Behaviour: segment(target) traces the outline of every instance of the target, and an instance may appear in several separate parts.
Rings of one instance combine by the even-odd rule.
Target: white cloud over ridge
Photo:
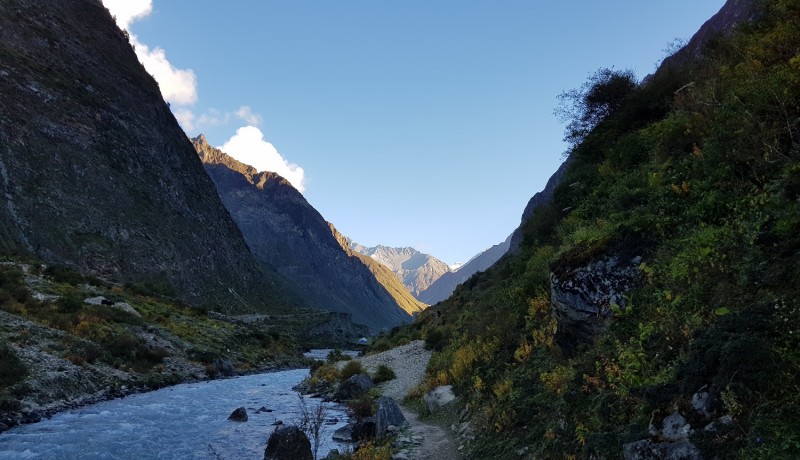
[[[140,61],[148,72],[152,74],[158,83],[164,99],[172,104],[183,105],[193,105],[197,100],[197,83],[195,73],[190,69],[179,69],[172,65],[167,58],[165,50],[159,47],[152,48],[139,41],[135,35],[130,34],[130,40]],[[149,15],[152,11],[152,0],[102,0],[104,4],[115,18],[119,27],[128,30],[133,22]]]
[[[238,160],[255,168],[259,171],[268,171],[277,173],[286,179],[300,192],[305,192],[305,174],[303,168],[286,160],[271,143],[266,141],[261,130],[254,126],[246,126],[238,129],[235,135],[218,148]]]

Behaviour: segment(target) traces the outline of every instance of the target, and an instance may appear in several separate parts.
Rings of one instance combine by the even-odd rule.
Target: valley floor
[[[380,353],[363,357],[360,360],[365,369],[372,373],[382,364],[392,368],[398,378],[378,385],[383,394],[401,402],[410,389],[421,383],[424,377],[426,368],[432,353],[424,349],[424,343],[421,339],[408,344]],[[421,459],[459,460],[465,458],[458,451],[452,434],[449,428],[428,420],[420,420],[417,414],[407,407],[400,407],[409,424],[409,435],[413,438],[422,438],[422,443],[411,448],[408,456],[408,460]]]

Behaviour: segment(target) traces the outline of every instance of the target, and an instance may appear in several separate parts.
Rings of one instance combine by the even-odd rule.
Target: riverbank
[[[430,420],[419,420],[419,414],[401,403],[411,389],[422,383],[432,352],[424,349],[424,341],[418,340],[383,352],[358,358],[365,370],[374,373],[381,364],[387,366],[395,372],[397,378],[377,385],[383,395],[392,397],[400,404],[400,408],[409,424],[403,437],[418,441],[405,444],[400,452],[393,458],[413,460],[460,460],[464,458],[458,451],[453,435],[447,426]]]

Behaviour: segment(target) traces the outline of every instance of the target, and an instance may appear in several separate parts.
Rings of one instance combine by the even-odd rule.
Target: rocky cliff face
[[[419,295],[420,300],[430,305],[443,301],[453,293],[458,285],[463,283],[473,275],[486,270],[490,267],[509,251],[511,240],[511,234],[504,242],[493,246],[477,255],[456,270],[444,274]]]
[[[254,256],[264,265],[282,275],[306,301],[311,306],[328,310],[352,314],[353,321],[366,325],[374,331],[411,321],[410,315],[400,307],[359,258],[349,255],[343,250],[330,226],[323,218],[288,181],[273,172],[259,172],[209,145],[203,136],[192,139],[194,146],[226,207],[241,230]]]
[[[47,262],[68,265],[90,274],[120,282],[149,280],[169,283],[183,301],[226,309],[260,309],[265,302],[275,302],[270,288],[272,284],[252,257],[241,235],[221,203],[186,137],[162,98],[157,84],[141,65],[126,38],[99,0],[38,2],[30,0],[0,1],[0,203],[0,250],[33,252]]]
[[[411,247],[395,248],[380,245],[373,247],[367,247],[351,242],[350,247],[355,251],[381,263],[395,273],[408,290],[418,299],[420,294],[444,274],[451,271],[448,265],[433,256],[422,253]]]

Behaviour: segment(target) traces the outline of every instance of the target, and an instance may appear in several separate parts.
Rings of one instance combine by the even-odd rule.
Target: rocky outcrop
[[[727,34],[734,30],[738,25],[751,22],[762,16],[765,11],[765,2],[758,0],[728,0],[716,14],[703,24],[686,45],[674,54],[666,58],[660,66],[658,72],[666,71],[671,68],[695,61],[703,57],[703,50],[710,40],[721,34]]]
[[[341,247],[328,223],[287,180],[272,172],[259,172],[209,145],[202,135],[191,140],[222,201],[241,231],[252,253],[268,270],[276,272],[286,280],[291,291],[305,300],[306,305],[321,309],[352,314],[353,321],[367,326],[374,332],[411,321],[411,316],[405,312],[358,258],[347,254]]]
[[[451,271],[447,264],[431,255],[422,253],[412,247],[396,248],[380,245],[373,247],[367,247],[351,242],[350,247],[355,251],[381,263],[395,273],[406,288],[418,299],[421,292],[431,286],[439,277]]]
[[[326,319],[312,327],[306,334],[308,341],[313,343],[327,346],[340,347],[351,344],[359,338],[369,335],[369,328],[360,324],[355,324],[352,320],[352,314],[348,313],[344,313],[330,312],[326,317]]]
[[[632,256],[628,253],[612,253],[594,257],[573,266],[570,260],[559,262],[551,274],[551,298],[552,312],[558,324],[555,339],[557,344],[567,353],[573,352],[579,345],[592,343],[597,335],[603,330],[605,321],[615,309],[624,310],[626,306],[626,294],[640,283],[642,276],[639,268],[641,256]]]
[[[256,310],[281,303],[272,290],[272,283],[252,257],[241,234],[220,201],[186,137],[161,95],[157,83],[139,62],[130,44],[100,0],[45,2],[29,0],[10,0],[0,3],[0,125],[0,251],[30,251],[46,262],[71,266],[85,273],[118,282],[153,282],[167,286],[186,303],[230,310]]]
[[[313,456],[309,439],[303,431],[296,426],[284,425],[279,425],[270,436],[265,451],[264,460],[313,460]]]
[[[702,456],[699,450],[695,446],[688,442],[663,442],[657,443],[650,440],[642,440],[632,443],[628,443],[623,446],[623,456],[625,460],[702,460]]]
[[[432,305],[444,300],[450,296],[455,290],[458,285],[463,283],[468,280],[471,276],[479,272],[486,271],[508,252],[511,244],[511,235],[502,243],[495,245],[475,256],[456,270],[444,274],[426,289],[418,295],[419,300],[427,304]]]

